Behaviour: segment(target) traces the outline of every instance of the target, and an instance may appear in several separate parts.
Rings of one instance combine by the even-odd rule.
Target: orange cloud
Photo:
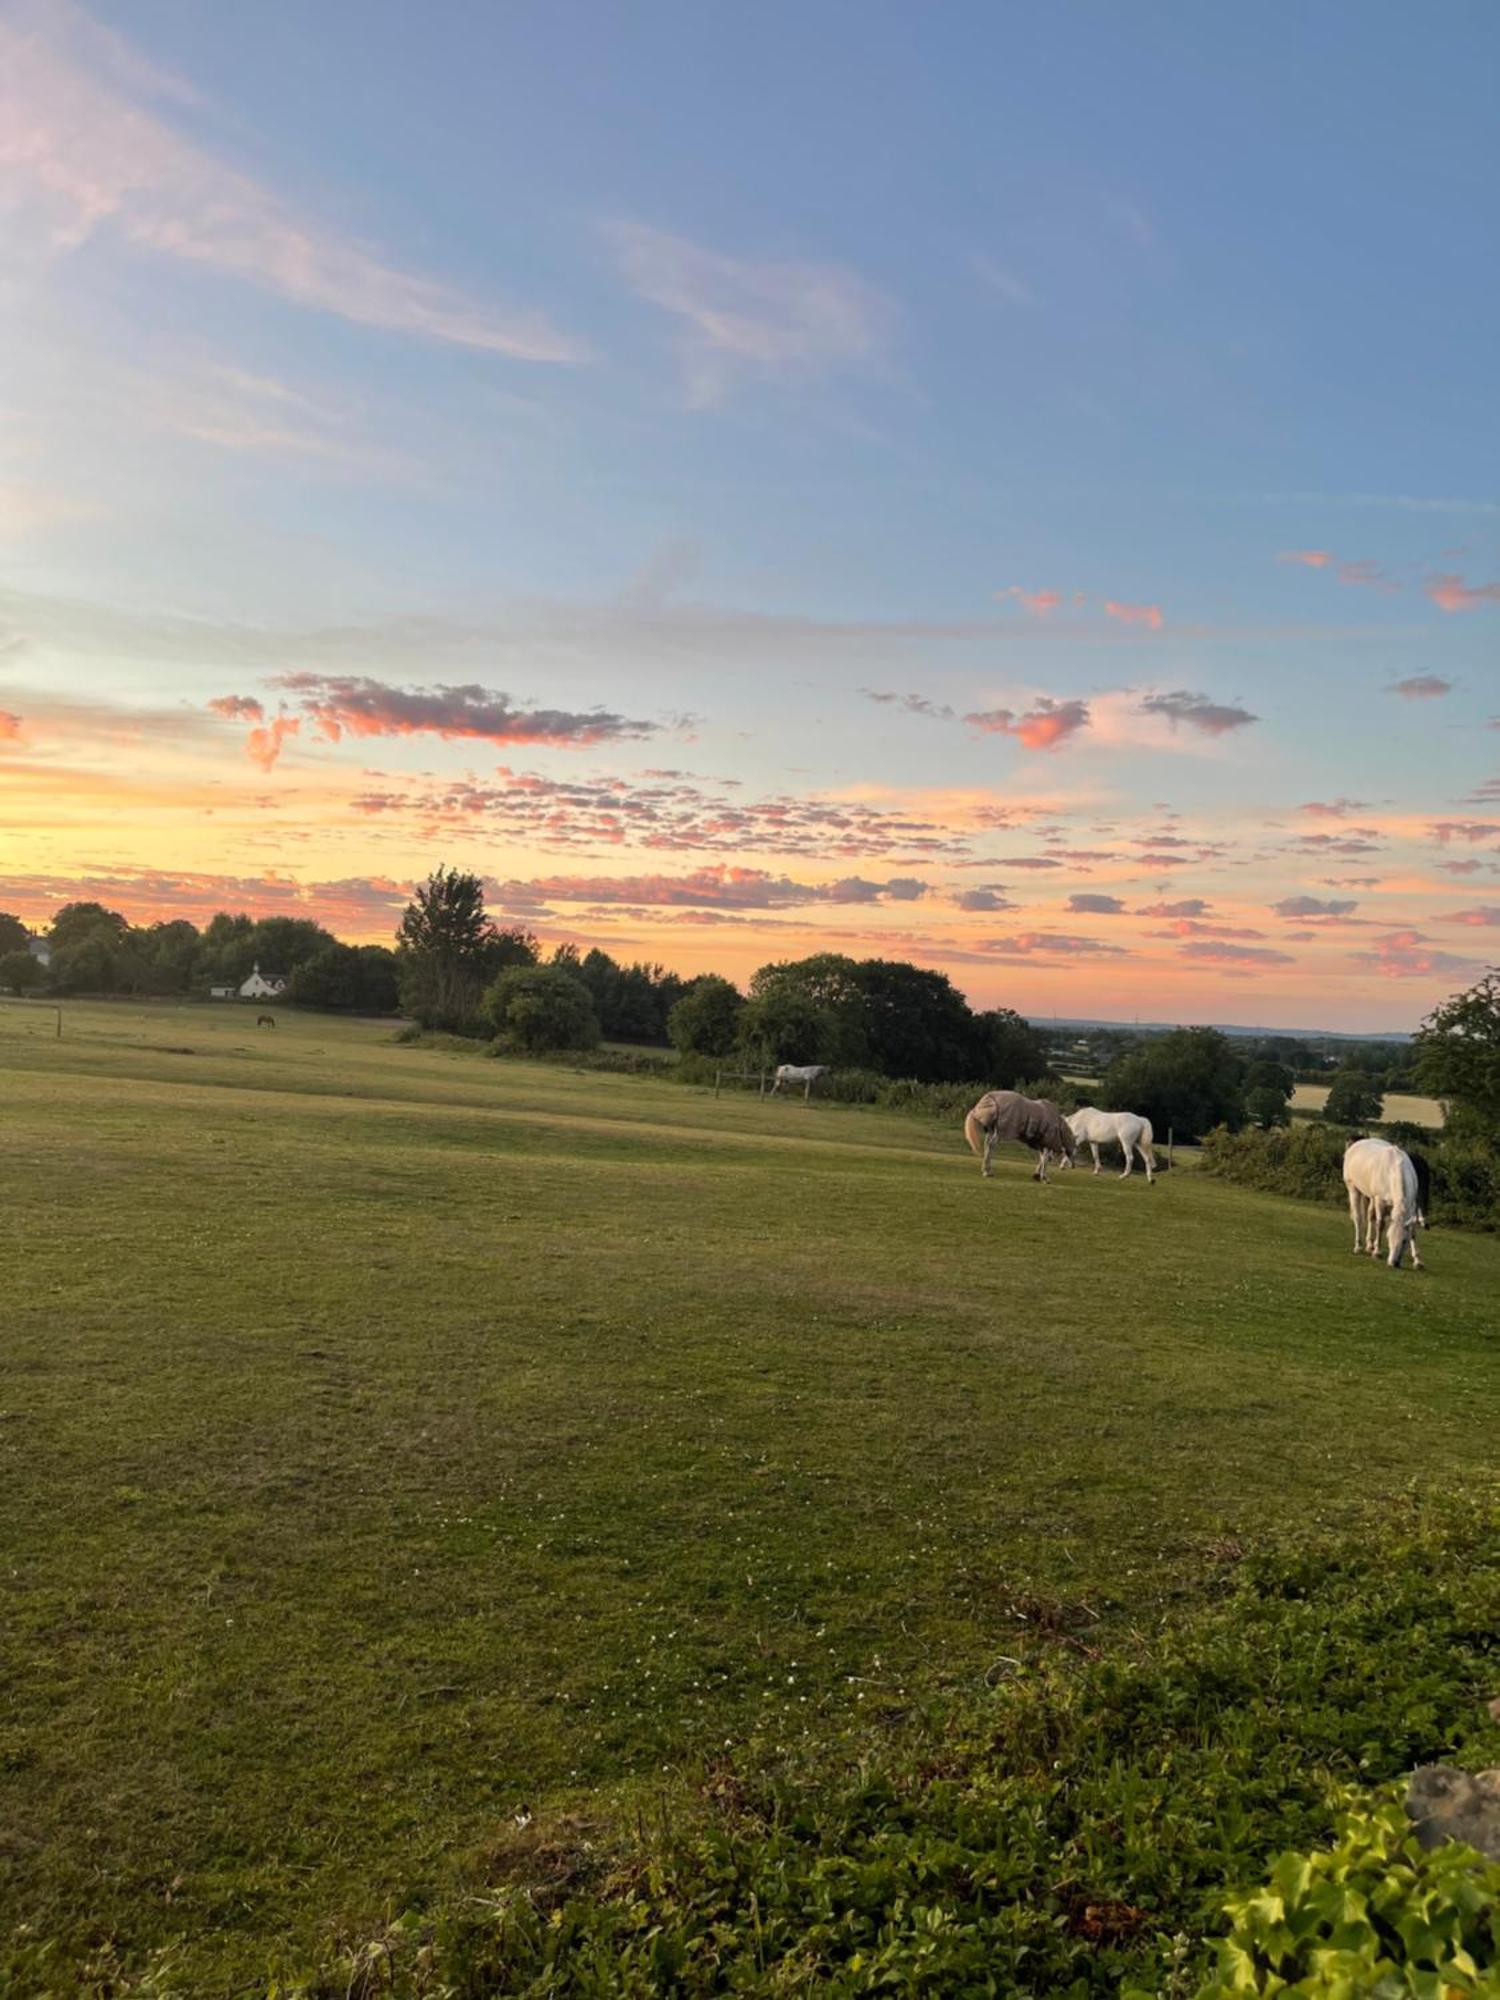
[[[0,709],[0,743],[17,742],[21,740],[22,718],[13,712]]]
[[[1500,928],[1500,906],[1478,906],[1437,916],[1434,920],[1474,928]]]
[[[282,714],[272,718],[266,723],[251,730],[246,740],[246,751],[250,758],[268,773],[276,763],[285,739],[300,732],[301,722],[299,717]]]
[[[1478,969],[1477,962],[1443,951],[1431,949],[1425,935],[1415,930],[1404,930],[1391,933],[1376,941],[1373,950],[1355,955],[1354,962],[1386,978],[1422,977],[1440,974],[1459,979],[1471,977]]]
[[[1313,549],[1283,551],[1278,555],[1277,560],[1284,563],[1298,564],[1316,569],[1326,568],[1333,562],[1331,551]]]
[[[1446,614],[1476,610],[1484,603],[1500,601],[1500,582],[1470,587],[1465,584],[1462,576],[1456,573],[1440,573],[1428,578],[1423,587],[1426,595]]]
[[[1216,941],[1193,941],[1180,946],[1180,955],[1196,963],[1246,969],[1263,966],[1296,963],[1294,955],[1270,948]]]
[[[1057,748],[1075,733],[1087,727],[1090,717],[1088,703],[1078,699],[1058,701],[1050,697],[1040,697],[1033,708],[1020,715],[1009,709],[973,712],[965,716],[965,722],[988,733],[1001,733],[1012,736],[1030,750],[1051,750]]]
[[[1162,628],[1164,622],[1162,610],[1156,605],[1137,605],[1108,600],[1104,606],[1106,614],[1127,625],[1140,625],[1154,631]]]

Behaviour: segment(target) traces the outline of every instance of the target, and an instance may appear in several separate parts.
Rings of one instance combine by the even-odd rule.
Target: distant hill
[[[1251,1038],[1279,1036],[1299,1039],[1359,1042],[1377,1041],[1408,1042],[1414,1038],[1410,1032],[1391,1029],[1359,1033],[1318,1028],[1263,1026],[1212,1022],[1208,1023],[1130,1020],[1042,1015],[1032,1015],[1031,1019],[1035,1027],[1053,1029],[1129,1029],[1146,1033],[1163,1033],[1184,1025],[1209,1025],[1228,1036]]]

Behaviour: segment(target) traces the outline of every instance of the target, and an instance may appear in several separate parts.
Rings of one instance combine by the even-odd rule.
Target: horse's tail
[[[1154,1135],[1151,1121],[1142,1114],[1140,1122],[1142,1128],[1140,1137],[1147,1149],[1152,1149],[1154,1145]]]
[[[966,1116],[964,1125],[965,1137],[975,1155],[982,1155],[984,1130],[975,1110],[971,1110]]]

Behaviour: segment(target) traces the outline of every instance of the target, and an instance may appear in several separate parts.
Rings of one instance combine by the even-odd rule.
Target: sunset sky
[[[1500,19],[1493,5],[903,4],[469,4],[0,0],[0,905],[40,925],[63,899],[96,896],[139,920],[227,908],[315,915],[346,938],[388,940],[412,882],[441,861],[483,873],[495,914],[543,935],[732,976],[816,949],[912,958],[948,971],[977,1004],[1093,1016],[1402,1030],[1500,956],[1500,178],[1495,135]]]

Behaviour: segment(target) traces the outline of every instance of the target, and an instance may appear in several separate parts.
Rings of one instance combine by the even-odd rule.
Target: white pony
[[[1378,1256],[1382,1224],[1387,1225],[1388,1265],[1394,1269],[1400,1266],[1405,1248],[1410,1245],[1414,1269],[1423,1269],[1416,1245],[1416,1230],[1423,1220],[1417,1173],[1407,1153],[1385,1140],[1366,1138],[1351,1142],[1344,1155],[1343,1172],[1354,1229],[1354,1254],[1367,1250],[1372,1257]]]
[[[811,1085],[828,1072],[829,1065],[816,1065],[798,1066],[783,1064],[777,1067],[770,1094],[776,1094],[780,1092],[784,1084],[800,1084],[810,1090]]]
[[[1139,1152],[1149,1184],[1154,1182],[1155,1167],[1152,1125],[1145,1117],[1126,1112],[1108,1112],[1084,1106],[1067,1118],[1066,1122],[1077,1141],[1088,1144],[1093,1157],[1095,1176],[1101,1172],[1100,1146],[1113,1142],[1120,1146],[1124,1160],[1123,1178],[1132,1173],[1134,1153]]]

